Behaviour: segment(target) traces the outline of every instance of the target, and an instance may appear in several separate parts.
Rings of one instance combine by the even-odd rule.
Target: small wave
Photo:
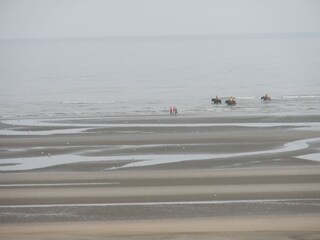
[[[245,99],[243,100],[248,99],[257,99],[257,97],[252,96],[248,96],[246,97],[236,97],[236,99]]]
[[[305,99],[316,98],[320,98],[320,95],[286,95],[284,96],[271,96],[272,99]],[[236,99],[243,100],[253,100],[260,99],[260,96],[235,96]],[[222,97],[222,99],[227,99],[230,97]]]
[[[255,96],[232,96],[234,97],[237,99],[256,99],[260,97]],[[221,100],[225,100],[230,98],[231,96],[223,96],[222,95]]]
[[[281,98],[286,99],[298,99],[313,98],[320,98],[320,95],[299,95],[293,96],[295,95],[290,96],[291,95],[287,96],[284,96]]]
[[[58,103],[61,104],[68,105],[68,104],[72,105],[87,104],[106,104],[115,103],[115,101],[111,100],[109,101],[62,101]]]

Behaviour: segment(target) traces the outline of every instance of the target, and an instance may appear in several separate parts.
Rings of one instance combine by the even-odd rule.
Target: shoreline
[[[191,123],[222,123],[220,122],[231,123],[236,122],[241,123],[260,122],[264,120],[267,122],[272,122],[276,120],[280,122],[319,122],[320,114],[312,113],[305,113],[301,114],[293,113],[241,113],[237,112],[225,113],[186,113],[175,115],[169,115],[169,109],[167,113],[160,114],[149,113],[151,114],[119,114],[95,116],[65,116],[67,117],[60,116],[50,117],[52,116],[44,117],[20,117],[0,118],[1,129],[2,128],[12,124],[5,124],[2,122],[14,121],[18,126],[20,121],[27,121],[28,124],[32,126],[34,121],[38,124],[42,122],[48,122],[54,125],[55,122],[68,123],[116,123],[128,121],[128,123],[133,122],[158,123],[159,121],[181,122],[181,121]],[[47,123],[45,126],[49,126]]]

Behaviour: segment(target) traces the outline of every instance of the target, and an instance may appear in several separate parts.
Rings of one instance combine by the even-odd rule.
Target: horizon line
[[[225,33],[203,34],[172,34],[138,35],[121,35],[99,36],[50,36],[44,37],[46,36],[34,37],[27,36],[21,37],[0,37],[0,41],[21,40],[58,40],[89,39],[121,39],[130,38],[137,39],[146,38],[150,39],[155,38],[183,38],[187,37],[191,38],[208,37],[225,38],[238,37],[251,37],[274,36],[296,36],[301,35],[316,36],[320,36],[320,32],[264,32],[266,33],[260,32],[262,33]]]

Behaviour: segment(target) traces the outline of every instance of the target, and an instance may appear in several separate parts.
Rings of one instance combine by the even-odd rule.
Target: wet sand
[[[53,160],[55,155],[65,156],[74,155],[88,160],[19,171],[3,171],[0,175],[0,239],[264,239],[320,239],[320,162],[303,159],[297,156],[319,152],[320,144],[318,140],[311,142],[300,141],[320,137],[319,128],[307,127],[295,123],[305,123],[312,125],[319,122],[319,116],[292,116],[215,118],[203,117],[139,117],[128,118],[84,119],[74,119],[64,120],[64,124],[87,124],[88,129],[84,132],[47,135],[37,135],[31,132],[53,130],[59,128],[67,131],[71,126],[10,126],[2,123],[1,127],[17,131],[31,131],[29,135],[0,135],[2,167],[10,163],[7,159],[12,159],[42,156],[49,154]],[[137,156],[162,154],[173,160],[180,155],[197,154],[207,154],[213,156],[226,153],[234,155],[211,158],[167,162],[160,164],[138,167],[128,164],[141,161]],[[191,125],[202,123],[260,123],[253,127],[238,125]],[[293,147],[280,152],[284,145],[298,141]],[[122,124],[127,126],[108,127],[107,124]],[[130,156],[126,159],[115,160],[119,156]],[[162,126],[145,126],[161,122]],[[266,127],[265,123],[278,123]],[[129,124],[143,124],[138,126]]]
[[[61,223],[47,224],[49,223],[30,224],[1,227],[1,238],[6,239],[107,239],[201,239],[205,240],[210,239],[285,239],[314,240],[319,239],[320,235],[318,230],[320,217],[307,214],[306,216],[294,216],[286,217],[282,216],[255,218],[215,218],[178,220],[150,221],[95,222]]]
[[[203,170],[141,170],[129,171],[66,173],[13,173],[0,175],[1,188],[0,205],[0,239],[144,239],[195,239],[265,239],[269,237],[276,239],[318,239],[320,235],[319,229],[320,211],[320,169],[312,167],[280,167],[278,168],[266,168]]]

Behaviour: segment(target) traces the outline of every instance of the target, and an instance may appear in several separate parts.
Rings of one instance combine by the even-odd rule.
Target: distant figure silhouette
[[[237,103],[235,97],[230,97],[229,99],[224,102],[229,106],[235,106]]]
[[[220,98],[217,96],[214,98],[212,98],[211,102],[213,102],[215,104],[221,104],[222,103]]]
[[[177,107],[173,106],[170,106],[170,111],[169,109],[170,112],[171,117],[173,115],[177,115],[178,113]]]
[[[177,115],[178,113],[177,107],[173,107],[173,111],[174,115]]]
[[[266,95],[261,97],[261,100],[266,101],[271,101],[271,99],[268,95],[267,93]]]

